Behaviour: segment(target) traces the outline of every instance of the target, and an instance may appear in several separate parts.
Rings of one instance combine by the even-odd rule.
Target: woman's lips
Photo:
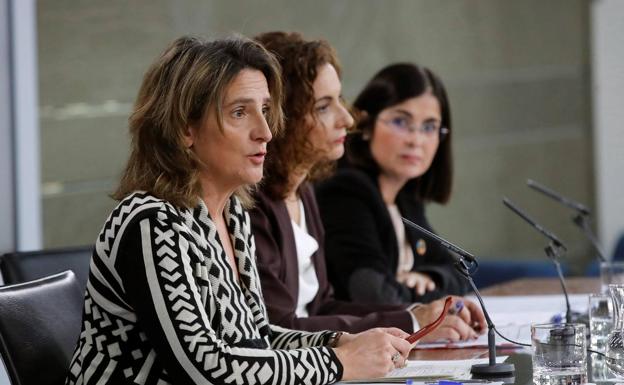
[[[343,144],[345,142],[346,136],[347,135],[345,135],[335,140],[334,139],[334,143],[339,144]]]
[[[248,157],[252,162],[253,164],[258,165],[262,165],[264,161],[266,154],[266,152],[260,152],[248,156]]]
[[[401,158],[406,161],[410,163],[418,163],[422,161],[422,157],[421,156],[413,155],[401,155]]]

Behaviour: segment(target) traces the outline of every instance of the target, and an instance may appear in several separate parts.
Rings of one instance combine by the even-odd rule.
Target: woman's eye
[[[270,108],[268,107],[264,107],[262,110],[262,114],[266,117],[268,117],[270,113]]]
[[[407,119],[400,117],[396,117],[391,120],[392,124],[398,127],[405,128],[409,126],[409,123]]]
[[[323,113],[325,112],[329,109],[329,105],[327,104],[323,105],[321,105],[316,107],[315,111],[319,113]]]
[[[240,118],[244,117],[245,114],[244,109],[240,108],[241,109],[237,109],[232,112],[232,116],[236,118]]]
[[[438,131],[438,127],[436,123],[434,122],[425,122],[422,127],[425,133],[434,133]]]

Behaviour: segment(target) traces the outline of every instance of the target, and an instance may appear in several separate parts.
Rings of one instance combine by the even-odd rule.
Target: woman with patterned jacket
[[[233,38],[209,42],[187,37],[177,40],[154,62],[145,75],[130,122],[132,141],[130,157],[114,197],[120,201],[107,220],[96,242],[85,297],[82,331],[69,370],[67,384],[324,384],[336,381],[381,376],[404,362],[411,347],[404,339],[405,333],[397,329],[377,329],[341,338],[329,330],[313,333],[288,330],[268,323],[255,262],[255,246],[246,209],[250,206],[249,187],[262,179],[266,144],[281,125],[281,80],[276,60],[260,45],[244,38]]]

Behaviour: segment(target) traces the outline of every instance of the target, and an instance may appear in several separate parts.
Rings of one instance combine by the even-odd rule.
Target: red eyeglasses
[[[437,328],[441,324],[448,313],[449,309],[452,304],[452,297],[448,297],[445,301],[444,307],[441,313],[436,320],[425,326],[420,329],[406,338],[409,343],[414,343]]]

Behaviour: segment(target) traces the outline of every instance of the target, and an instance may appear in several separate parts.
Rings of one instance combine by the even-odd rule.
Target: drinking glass
[[[613,327],[613,314],[614,316],[612,301],[610,296],[606,294],[590,294],[588,310],[590,331],[590,348],[593,350],[604,353],[605,352],[607,339],[610,332]]]
[[[586,341],[586,327],[582,324],[532,324],[531,332],[533,363],[533,384],[538,385],[579,385],[587,382]]]
[[[609,284],[609,290],[613,302],[615,317],[614,324],[608,336],[606,350],[606,360],[607,366],[611,371],[615,375],[619,378],[624,378],[624,284]]]
[[[608,286],[611,284],[624,284],[624,262],[620,261],[616,262],[600,262],[601,293],[605,294],[609,294],[609,290]]]

